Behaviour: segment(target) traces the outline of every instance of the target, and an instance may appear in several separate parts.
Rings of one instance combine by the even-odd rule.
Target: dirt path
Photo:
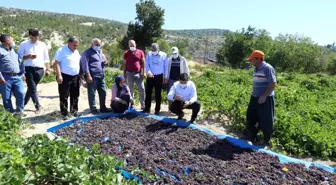
[[[59,111],[58,86],[56,82],[51,82],[53,83],[39,84],[38,89],[39,99],[41,104],[43,108],[41,112],[37,114],[35,113],[35,109],[31,100],[25,108],[25,113],[28,115],[23,119],[32,123],[32,127],[23,131],[22,134],[26,137],[32,136],[33,134],[46,133],[46,130],[49,128],[64,122],[61,118]],[[82,87],[79,102],[79,112],[83,114],[83,116],[90,116],[89,111],[87,91],[85,87]],[[220,126],[220,123],[216,123],[207,121],[199,121],[201,127],[210,129],[218,134],[226,134],[224,128]],[[162,116],[170,117],[174,118],[177,117],[168,112],[168,105],[162,105]],[[110,104],[111,91],[108,89],[107,91],[106,106],[109,106]],[[186,116],[185,118],[189,120],[191,115],[191,111],[186,110]],[[97,106],[98,108],[99,106],[98,96],[96,96]],[[134,108],[139,109],[139,107],[137,106]],[[151,107],[154,108],[154,105]]]

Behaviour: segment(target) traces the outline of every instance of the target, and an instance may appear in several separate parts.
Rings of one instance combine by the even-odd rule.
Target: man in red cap
[[[247,118],[249,134],[249,142],[255,142],[256,137],[258,130],[256,126],[257,122],[260,128],[263,133],[264,137],[264,141],[263,146],[267,148],[269,144],[269,142],[274,130],[274,91],[276,84],[276,80],[275,71],[273,67],[269,64],[264,61],[264,52],[257,50],[255,50],[248,59],[254,67],[253,84],[253,89],[251,98],[248,106],[247,113]]]

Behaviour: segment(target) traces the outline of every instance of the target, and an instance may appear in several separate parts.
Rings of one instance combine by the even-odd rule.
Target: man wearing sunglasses
[[[106,87],[104,79],[104,72],[105,66],[107,62],[104,56],[101,51],[101,40],[97,38],[93,38],[91,47],[82,53],[81,60],[81,71],[84,75],[84,77],[87,83],[88,97],[89,104],[90,108],[92,114],[98,114],[98,111],[96,107],[95,92],[97,89],[99,96],[100,112],[103,113],[109,112],[105,105],[106,95]]]

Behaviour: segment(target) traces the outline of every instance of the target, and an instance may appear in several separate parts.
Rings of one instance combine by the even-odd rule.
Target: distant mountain
[[[90,43],[91,39],[95,37],[101,38],[106,43],[112,43],[116,42],[116,39],[123,36],[127,30],[127,24],[117,21],[99,18],[78,15],[58,13],[10,8],[0,7],[0,28],[12,28],[15,33],[23,38],[28,37],[27,32],[28,28],[39,28],[42,32],[42,39],[50,45],[60,45],[64,43],[69,36],[76,36],[84,43],[83,47],[87,47]],[[187,40],[189,44],[189,54],[195,56],[202,58],[205,50],[210,53],[214,53],[219,44],[223,42],[223,35],[230,32],[229,30],[221,29],[191,29],[187,30],[164,30],[165,36],[169,43],[178,40]]]
[[[196,37],[213,36],[223,36],[224,34],[231,33],[231,31],[230,30],[222,29],[185,29],[181,30],[165,30],[165,33],[168,35],[176,36],[187,37]]]

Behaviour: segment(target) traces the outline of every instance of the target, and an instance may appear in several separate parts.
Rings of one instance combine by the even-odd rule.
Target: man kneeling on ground
[[[192,116],[190,121],[188,122],[193,123],[194,123],[196,119],[201,107],[201,103],[197,99],[197,93],[195,85],[192,81],[189,81],[189,77],[187,73],[182,73],[179,78],[179,81],[174,83],[174,84],[171,88],[167,96],[168,100],[173,101],[169,108],[171,112],[177,115],[179,120],[183,119],[184,115],[183,109],[192,109]]]

